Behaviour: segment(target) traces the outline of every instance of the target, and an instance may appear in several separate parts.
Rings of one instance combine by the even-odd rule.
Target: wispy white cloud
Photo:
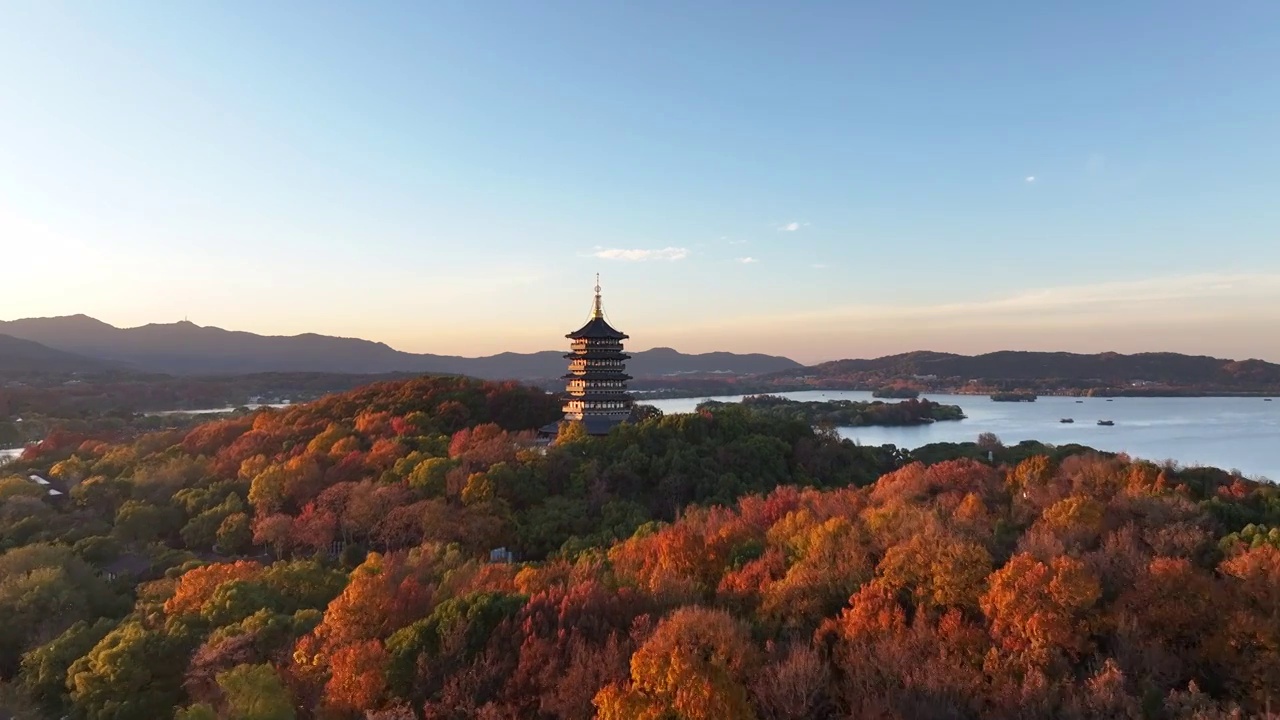
[[[671,247],[657,249],[633,249],[611,248],[598,248],[592,252],[590,256],[603,259],[629,261],[636,262],[640,261],[657,260],[673,261],[685,259],[690,252],[687,248]]]
[[[1280,327],[1280,271],[1245,274],[1218,273],[1154,276],[1139,280],[1063,286],[977,298],[965,302],[923,301],[905,306],[888,301],[877,304],[813,304],[797,309],[748,309],[715,315],[713,320],[693,314],[663,326],[664,342],[683,349],[781,352],[805,362],[854,357],[871,357],[924,349],[972,354],[1000,350],[1022,350],[1125,353],[1163,351],[1280,361],[1280,339],[1258,329]]]
[[[1046,288],[999,297],[962,302],[921,305],[854,305],[821,307],[800,312],[738,318],[742,325],[753,326],[811,321],[835,322],[846,321],[901,328],[906,322],[920,330],[954,324],[1000,327],[1103,327],[1134,322],[1153,322],[1158,318],[1187,320],[1212,317],[1240,317],[1240,307],[1248,307],[1280,317],[1280,311],[1265,309],[1280,307],[1280,273],[1227,274],[1208,273]],[[723,318],[719,322],[733,324],[731,320]]]
[[[740,245],[747,244],[748,241],[744,239],[733,239],[728,241],[728,245]]]
[[[807,227],[810,223],[806,222],[792,221],[778,227],[778,230],[785,232],[795,232],[803,227]]]
[[[1036,183],[1036,176],[1030,175],[1025,177],[1024,182],[1028,184]]]
[[[759,261],[752,257],[749,256],[737,258],[737,262],[744,264],[749,264],[756,263]]]

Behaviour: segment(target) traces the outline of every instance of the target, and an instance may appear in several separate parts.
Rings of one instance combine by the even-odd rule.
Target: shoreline
[[[1063,391],[1035,392],[1036,397],[1068,397],[1081,399],[1098,398],[1256,398],[1261,399],[1280,398],[1280,392],[1178,391],[1132,391],[1118,390],[1112,393],[1100,393],[1093,394]],[[874,389],[860,388],[803,387],[797,388],[758,390],[715,394],[703,393],[693,393],[681,390],[631,391],[632,399],[641,404],[647,399],[658,400],[693,399],[763,395],[776,395],[801,392],[874,392]],[[936,396],[963,396],[980,397],[987,396],[999,391],[969,391],[958,389],[921,390],[919,397]],[[900,401],[907,398],[873,398],[882,402]]]

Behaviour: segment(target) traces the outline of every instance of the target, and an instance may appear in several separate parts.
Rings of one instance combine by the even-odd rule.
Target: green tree
[[[184,697],[181,685],[188,658],[195,644],[194,635],[179,625],[169,631],[146,628],[137,621],[130,621],[110,632],[86,655],[73,663],[67,675],[75,713],[86,720],[153,720],[170,716]]]
[[[255,509],[258,515],[267,515],[280,509],[284,502],[285,496],[286,474],[284,468],[279,465],[271,465],[253,478],[248,499]]]
[[[216,539],[217,548],[222,552],[235,555],[247,552],[251,547],[253,534],[248,514],[241,512],[237,512],[225,517],[217,530]]]
[[[241,665],[218,675],[217,682],[225,697],[229,715],[237,720],[293,720],[296,716],[291,697],[275,670],[269,664],[255,665]]]
[[[130,500],[124,503],[116,514],[115,525],[115,534],[121,541],[142,544],[153,542],[159,539],[173,535],[181,525],[181,513],[177,508],[154,505],[146,502]]]
[[[187,708],[179,710],[175,716],[175,720],[219,720],[216,710],[210,705],[206,703],[198,703]]]
[[[96,476],[88,479],[71,489],[70,496],[78,505],[87,509],[104,518],[114,517],[120,507],[130,495],[132,490],[131,485],[127,480]]]
[[[18,477],[0,478],[0,502],[16,497],[26,497],[42,499],[46,496],[46,491],[39,486]]]
[[[80,482],[90,474],[90,465],[78,456],[72,457],[56,464],[49,470],[51,476],[69,485],[74,485]]]
[[[79,620],[113,615],[121,610],[121,601],[85,562],[64,546],[30,545],[0,555],[0,676],[10,676],[17,670],[21,655],[35,639],[56,637]]]
[[[84,621],[77,622],[55,639],[27,653],[22,660],[21,681],[29,696],[41,705],[51,716],[61,716],[69,710],[66,693],[68,670],[74,662],[92,650],[118,623],[114,620],[103,618],[91,624]]]
[[[446,490],[446,473],[458,465],[455,461],[439,457],[434,457],[421,461],[409,475],[408,480],[410,486],[426,497],[443,497]]]

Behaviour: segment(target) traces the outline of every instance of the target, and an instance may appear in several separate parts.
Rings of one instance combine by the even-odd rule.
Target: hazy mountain
[[[1099,381],[1120,384],[1141,380],[1185,386],[1214,385],[1280,385],[1280,365],[1254,359],[1240,361],[1174,353],[1144,353],[1125,355],[1116,353],[1082,354],[1051,352],[1002,351],[972,356],[922,351],[871,359],[851,359],[828,362],[805,369],[804,374],[824,378],[865,379],[933,375],[945,380],[1030,380]]]
[[[51,348],[36,342],[0,333],[0,374],[11,375],[21,375],[41,373],[57,373],[94,372],[119,368],[117,364],[102,360],[75,354]]]
[[[380,342],[311,334],[292,336],[266,336],[197,325],[193,323],[152,324],[133,328],[118,328],[83,315],[63,317],[37,318],[0,322],[0,332],[68,352],[128,364],[139,369],[174,374],[242,374],[262,372],[325,372],[348,373],[428,372],[464,374],[487,379],[511,378],[526,379],[557,377],[565,372],[564,349],[530,353],[504,353],[478,358],[400,352]],[[634,353],[627,370],[639,378],[681,373],[711,373],[756,374],[803,367],[788,358],[756,354],[713,353],[689,355],[665,347]]]

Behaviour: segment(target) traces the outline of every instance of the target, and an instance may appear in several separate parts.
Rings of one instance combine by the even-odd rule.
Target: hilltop
[[[522,353],[506,352],[481,358],[402,352],[380,342],[310,333],[293,336],[267,336],[184,322],[120,328],[84,315],[47,318],[32,318],[0,322],[0,332],[57,349],[99,359],[128,364],[140,370],[177,375],[224,375],[275,372],[308,372],[365,374],[398,373],[460,374],[485,379],[544,379],[560,377],[565,371],[564,349]],[[756,354],[715,353],[687,354],[662,347],[630,353],[629,372],[637,377],[698,374],[747,375],[802,368],[801,364],[784,357]]]

